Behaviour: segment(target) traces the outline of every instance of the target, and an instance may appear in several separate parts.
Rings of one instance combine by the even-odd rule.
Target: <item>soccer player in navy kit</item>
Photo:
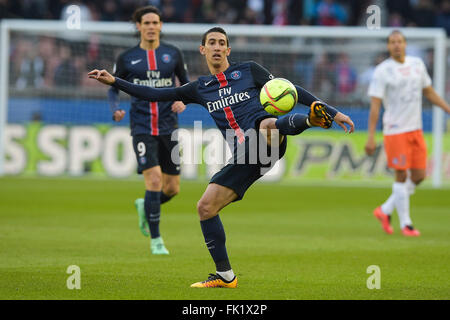
[[[334,108],[325,104],[303,88],[296,86],[300,103],[310,107],[309,115],[294,113],[280,119],[264,111],[259,101],[259,94],[262,86],[273,77],[266,69],[254,62],[232,63],[228,61],[230,50],[227,34],[222,28],[216,27],[207,31],[203,36],[200,52],[205,58],[211,75],[202,77],[181,87],[172,89],[162,89],[144,88],[114,77],[105,70],[94,70],[89,73],[89,77],[117,88],[131,95],[150,100],[180,100],[187,104],[193,102],[203,105],[209,112],[224,136],[228,136],[226,130],[234,130],[235,147],[246,142],[245,132],[254,129],[267,135],[259,139],[266,139],[265,145],[272,148],[272,135],[280,134],[277,143],[278,159],[284,155],[287,142],[285,135],[296,135],[313,126],[329,128],[334,121],[348,133],[354,132],[354,125],[351,119]],[[241,164],[231,161],[214,175],[197,205],[200,222],[206,245],[216,265],[216,273],[209,276],[207,280],[194,283],[190,287],[205,288],[220,287],[237,288],[237,279],[230,265],[225,244],[226,239],[224,229],[218,214],[221,209],[232,202],[240,200],[248,188],[263,175],[261,169],[265,166],[259,162]]]
[[[179,164],[171,160],[172,149],[177,148],[178,141],[171,141],[171,134],[178,126],[177,114],[186,109],[182,101],[148,101],[132,97],[130,113],[130,125],[134,148],[138,164],[138,172],[144,176],[146,190],[144,199],[140,198],[135,201],[139,217],[139,227],[145,236],[151,235],[151,254],[170,254],[165,246],[159,230],[160,216],[160,205],[168,201],[179,192]],[[140,43],[136,46],[123,52],[117,59],[114,75],[136,84],[158,88],[175,87],[175,75],[182,85],[189,82],[182,55],[179,49],[169,44],[160,41],[160,35],[162,24],[160,11],[155,6],[146,6],[136,10],[133,15],[133,19],[140,34]],[[108,92],[108,97],[115,121],[121,121],[126,112],[119,107],[119,90],[112,86]]]

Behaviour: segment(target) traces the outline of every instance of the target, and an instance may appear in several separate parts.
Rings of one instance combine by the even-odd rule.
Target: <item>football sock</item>
[[[169,196],[167,195],[163,192],[161,192],[160,200],[160,204],[162,204],[169,201],[173,196]]]
[[[275,124],[279,131],[280,135],[297,135],[301,133],[305,130],[311,127],[308,120],[308,116],[299,113],[295,113],[288,116],[276,120]]]
[[[391,215],[395,207],[395,199],[394,192],[392,192],[389,198],[381,205],[381,209],[383,212],[384,213],[388,215]]]
[[[159,225],[160,223],[160,196],[161,192],[151,191],[146,190],[145,197],[144,205],[146,216],[150,230],[151,238],[156,238],[160,237]]]
[[[224,272],[215,271],[217,272],[215,273],[219,275],[228,282],[232,281],[234,279],[235,275],[232,269],[229,270]]]
[[[223,272],[231,270],[231,268],[228,257],[225,244],[226,240],[225,232],[221,221],[219,215],[217,215],[212,218],[206,220],[200,221],[201,227],[204,237],[205,242],[210,253],[216,265],[216,271]]]
[[[407,188],[406,183],[394,182],[393,187],[395,198],[395,205],[399,217],[401,230],[408,225],[413,225],[410,218],[409,205],[409,194]]]
[[[411,195],[415,193],[415,190],[416,184],[408,177],[406,181],[406,185],[408,190],[409,195]]]

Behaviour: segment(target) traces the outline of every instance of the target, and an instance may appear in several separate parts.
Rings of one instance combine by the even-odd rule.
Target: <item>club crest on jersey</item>
[[[237,70],[233,71],[231,74],[231,78],[235,80],[238,80],[241,76],[241,72]]]
[[[171,56],[168,54],[163,54],[162,57],[162,61],[165,63],[169,63],[171,60]]]

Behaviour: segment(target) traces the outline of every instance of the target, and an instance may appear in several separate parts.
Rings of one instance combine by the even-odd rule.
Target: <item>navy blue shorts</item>
[[[171,135],[152,136],[150,135],[137,135],[133,137],[133,146],[138,164],[137,171],[140,175],[145,170],[156,166],[160,166],[163,173],[174,175],[180,175],[179,146],[177,140],[173,141],[171,139]],[[174,159],[171,159],[173,155]]]
[[[249,187],[266,173],[275,163],[269,164],[264,164],[258,163],[254,164],[250,164],[228,163],[210,179],[210,183],[213,183],[230,188],[237,194],[238,198],[233,201],[240,201]],[[278,153],[278,160],[284,156],[287,146],[287,137],[284,137],[283,141],[280,143]]]

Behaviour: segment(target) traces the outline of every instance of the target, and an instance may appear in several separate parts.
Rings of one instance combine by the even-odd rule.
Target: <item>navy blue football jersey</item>
[[[175,75],[183,85],[189,82],[186,68],[181,51],[176,47],[162,41],[156,50],[144,50],[138,45],[122,53],[118,58],[115,65],[114,75],[135,84],[156,88],[168,88],[175,87]],[[131,135],[147,134],[154,135],[167,135],[172,133],[178,126],[178,117],[176,113],[172,112],[171,106],[175,100],[169,101],[152,101],[144,100],[131,96],[130,123]],[[119,109],[118,100],[119,91],[112,86],[108,93],[112,113]]]
[[[274,116],[266,112],[261,105],[259,97],[260,91],[266,82],[273,79],[273,75],[267,70],[254,61],[239,63],[232,63],[226,71],[215,75],[201,76],[197,81],[191,82],[180,87],[155,90],[155,89],[134,85],[119,78],[111,85],[133,96],[150,101],[182,100],[185,104],[194,103],[202,105],[209,113],[222,133],[227,142],[232,142],[227,139],[227,130],[233,130],[235,139],[242,144],[246,138],[246,131],[250,129],[259,129],[255,126],[261,119]],[[320,100],[304,89],[296,85],[299,102],[309,107],[313,102]],[[327,110],[334,117],[338,111],[332,107],[327,106]],[[237,145],[233,140],[235,150]]]
[[[193,97],[189,96],[187,100],[193,99],[206,108],[225,138],[226,138],[226,130],[232,129],[240,144],[244,141],[245,132],[250,129],[255,129],[256,120],[266,117],[273,116],[266,112],[262,107],[259,98],[260,91],[263,85],[273,77],[270,72],[254,62],[245,62],[243,63],[232,63],[228,69],[221,73],[214,75],[202,76],[198,79],[196,84],[185,85],[192,88]]]

